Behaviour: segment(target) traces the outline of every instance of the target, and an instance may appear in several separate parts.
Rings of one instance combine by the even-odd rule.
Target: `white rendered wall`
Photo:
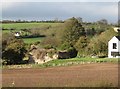
[[[111,52],[120,52],[120,48],[119,45],[120,45],[120,41],[114,36],[108,43],[108,58],[120,58],[120,56],[116,56],[116,57],[111,56]],[[113,43],[116,43],[117,45],[117,49],[113,49]]]

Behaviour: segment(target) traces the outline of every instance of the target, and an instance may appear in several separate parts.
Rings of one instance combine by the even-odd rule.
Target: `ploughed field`
[[[118,64],[116,63],[94,63],[92,64],[83,64],[68,66],[57,67],[41,68],[30,68],[12,69],[3,69],[2,72],[2,86],[5,87],[106,87],[115,86],[115,88],[118,84]]]

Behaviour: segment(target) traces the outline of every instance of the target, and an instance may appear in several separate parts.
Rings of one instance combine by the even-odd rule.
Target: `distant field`
[[[12,23],[8,24],[2,24],[2,28],[7,29],[8,29],[12,28],[17,30],[21,29],[25,29],[36,28],[41,28],[47,26],[51,26],[52,27],[56,26],[60,24],[63,24],[61,23]]]
[[[48,27],[53,28],[59,26],[60,24],[64,24],[62,23],[10,23],[8,24],[2,24],[2,28],[7,29],[15,29],[15,31],[19,31],[21,29],[39,29],[40,27],[40,29]],[[30,44],[30,43],[34,43],[38,41],[40,41],[45,37],[39,37],[37,38],[23,38],[24,42]],[[10,30],[2,30],[2,33],[10,33]],[[44,31],[43,30],[43,32],[44,32]]]
[[[28,44],[38,42],[38,41],[41,42],[43,38],[44,40],[44,37],[38,37],[36,38],[23,38],[23,41]]]

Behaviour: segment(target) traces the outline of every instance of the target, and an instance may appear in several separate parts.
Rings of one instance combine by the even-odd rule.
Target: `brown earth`
[[[93,87],[91,86],[97,87],[108,86],[106,87],[114,86],[118,86],[118,64],[106,63],[102,63],[100,64],[88,64],[72,66],[63,67],[59,67],[43,68],[37,68],[19,69],[3,69],[2,72],[2,86],[5,87],[84,87],[88,86]]]

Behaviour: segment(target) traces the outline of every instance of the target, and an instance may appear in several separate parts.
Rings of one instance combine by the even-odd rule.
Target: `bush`
[[[86,47],[88,46],[89,42],[88,38],[85,36],[81,36],[74,46],[79,53],[80,55],[78,56],[82,56],[86,55]]]
[[[48,44],[44,46],[45,49],[49,49],[53,48],[53,46],[49,44]]]
[[[15,38],[15,37],[9,35],[5,35],[7,36],[3,39],[2,40],[2,47],[3,45],[2,52],[2,57],[7,63],[8,64],[20,64],[22,60],[25,55],[25,54],[27,51],[25,47],[25,45],[23,41],[23,40]],[[4,35],[3,36],[4,38]]]
[[[49,37],[47,37],[41,42],[41,46],[42,44],[44,48],[48,49],[52,48],[56,48],[59,44],[58,40],[56,38],[52,37],[53,38]]]
[[[70,58],[72,58],[76,57],[78,52],[74,47],[71,47],[67,50],[70,56]]]

